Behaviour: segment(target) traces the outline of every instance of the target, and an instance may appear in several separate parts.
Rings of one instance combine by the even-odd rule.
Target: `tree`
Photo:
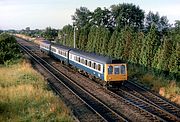
[[[167,75],[169,71],[169,70],[168,66],[169,62],[172,52],[173,42],[171,38],[165,36],[163,39],[164,39],[163,43],[159,48],[154,57],[154,61],[152,63],[152,67],[157,69],[161,71],[165,71],[163,72]]]
[[[116,43],[118,40],[117,41],[118,33],[120,33],[116,30],[115,30],[112,35],[109,41],[108,46],[108,54],[107,55],[111,57],[115,57],[115,51]]]
[[[143,39],[144,39],[144,33],[140,32],[137,33],[136,34],[135,32],[134,37],[132,41],[132,50],[130,55],[130,59],[129,59],[131,63],[133,63],[138,64],[139,62],[140,56],[139,56],[141,52]]]
[[[0,34],[3,33],[2,29],[1,31],[0,29]]]
[[[153,23],[161,36],[166,34],[167,35],[168,30],[170,26],[171,25],[167,22],[169,22],[166,16],[164,16],[160,17],[159,13],[157,11],[155,15],[154,13],[150,11],[147,15],[145,19],[145,31],[148,32],[149,32],[152,25]]]
[[[89,23],[89,21],[91,18],[91,12],[85,7],[81,7],[78,9],[76,9],[76,11],[74,15],[72,15],[72,20],[75,22],[73,23],[76,27],[77,25],[77,28],[80,28],[84,26],[88,23]]]
[[[154,24],[151,26],[151,27],[150,31],[146,37],[145,37],[143,41],[143,45],[141,51],[139,63],[145,66],[146,67],[150,68],[152,64],[152,62],[154,58],[156,52],[158,48],[158,43],[157,39],[156,28]]]
[[[60,31],[59,29],[58,35],[59,43],[65,45],[73,47],[74,44],[73,39],[74,30],[72,25],[68,25],[64,26]]]
[[[42,36],[48,40],[52,41],[55,40],[55,39],[58,35],[58,30],[54,29],[50,28],[52,27],[47,27],[43,33],[42,32]]]
[[[97,27],[103,26],[107,28],[112,32],[114,28],[114,24],[111,11],[106,8],[102,9],[99,7],[98,8],[93,11],[95,12],[92,12],[92,18],[90,22],[94,25],[99,26]]]
[[[86,50],[89,52],[95,52],[95,45],[96,41],[97,37],[96,39],[97,33],[98,28],[96,26],[92,26],[90,29],[90,31],[88,35],[88,41],[86,46]]]
[[[125,45],[123,38],[124,32],[122,29],[121,32],[118,33],[117,40],[115,45],[116,45],[114,50],[114,54],[115,58],[119,59],[123,59],[122,55],[124,50],[124,43]]]
[[[121,28],[125,28],[123,27],[128,26],[132,27],[137,30],[143,28],[144,16],[144,12],[143,10],[138,7],[140,6],[136,6],[132,4],[123,3],[123,4],[116,5],[112,5],[111,8],[112,13],[113,15],[113,19],[114,17],[116,27]]]
[[[20,55],[20,51],[17,44],[15,39],[14,37],[7,34],[7,33],[4,33],[0,34],[0,46],[1,44],[0,49],[0,64],[4,64],[6,61],[10,61],[14,59],[17,59]]]
[[[179,79],[177,78],[180,78],[180,71],[179,73],[180,69],[179,63],[180,51],[180,44],[178,41],[175,46],[175,48],[173,48],[172,53],[170,57],[169,63],[168,66],[170,72],[174,74],[172,75],[176,74],[175,77],[175,78]]]
[[[78,45],[81,50],[85,50],[88,40],[88,36],[90,29],[89,25],[88,27],[89,24],[87,24],[87,25],[83,27],[79,30],[78,29],[79,33]]]
[[[175,24],[174,24],[176,32],[179,33],[180,33],[180,20],[175,20]]]

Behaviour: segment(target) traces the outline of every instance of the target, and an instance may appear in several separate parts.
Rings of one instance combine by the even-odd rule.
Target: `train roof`
[[[58,44],[52,43],[52,46],[56,47],[57,49],[61,49],[65,51],[68,51],[72,48],[69,48],[69,47]]]
[[[123,63],[119,60],[116,60],[112,58],[105,56],[100,55],[93,53],[86,52],[76,49],[72,49],[71,48],[70,53],[75,54],[77,55],[85,58],[88,59],[101,63],[105,64],[104,63],[108,64],[119,63]]]
[[[70,51],[70,53],[75,54],[81,57],[91,60],[101,63],[105,64],[103,63],[109,64],[122,63],[122,62],[121,60],[117,60],[109,57],[107,56],[105,56],[99,55],[95,53],[85,52],[81,50],[72,48],[62,45],[55,43],[51,43],[52,45],[53,46],[59,49],[65,50],[66,51]],[[46,40],[44,40],[43,43],[50,44],[50,41]]]
[[[39,42],[42,44],[43,43],[47,44],[51,44],[51,42],[47,40],[43,40]]]

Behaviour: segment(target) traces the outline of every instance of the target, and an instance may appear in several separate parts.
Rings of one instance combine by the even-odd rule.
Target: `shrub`
[[[1,35],[0,33],[0,64],[6,64],[4,63],[8,64],[14,60],[19,58],[20,56],[20,51],[16,42],[16,39],[12,36],[6,33],[2,33]]]

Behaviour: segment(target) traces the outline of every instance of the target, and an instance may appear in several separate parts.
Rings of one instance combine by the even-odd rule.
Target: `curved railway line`
[[[129,89],[132,94],[134,93],[140,97],[138,98],[145,99],[148,103],[148,101],[152,103],[162,109],[163,109],[168,112],[178,117],[179,119],[180,117],[180,106],[173,104],[175,103],[170,102],[162,97],[142,87],[131,81],[128,81],[125,85],[125,87],[129,88]]]
[[[110,103],[111,102],[107,103],[99,98],[90,91],[87,90],[82,86],[76,82],[74,82],[64,74],[49,64],[47,62],[36,55],[32,52],[36,52],[38,49],[37,45],[33,47],[24,47],[21,45],[27,52],[28,53],[33,56],[34,55],[34,57],[37,61],[35,62],[40,62],[47,71],[56,78],[54,79],[58,80],[58,82],[53,80],[48,80],[49,84],[54,91],[58,94],[61,95],[59,91],[63,91],[59,84],[62,83],[66,90],[67,89],[73,94],[83,103],[80,103],[86,106],[83,111],[86,110],[85,112],[91,116],[96,116],[94,121],[134,121],[127,118],[129,117],[125,117],[126,114],[122,113],[118,110],[118,104],[114,106]],[[108,90],[103,90],[108,94],[112,96],[112,97],[116,99],[120,102],[127,105],[128,106],[132,106],[129,108],[133,108],[134,112],[137,112],[146,117],[150,121],[175,121],[179,122],[180,120],[180,108],[176,105],[175,105],[143,88],[136,84],[132,82],[128,81],[124,85],[119,88],[121,89],[112,92]],[[82,119],[79,116],[78,119]],[[62,79],[60,77],[61,75]],[[114,107],[116,106],[117,108]]]
[[[56,83],[58,82],[53,83],[53,81],[49,82],[50,86],[58,93],[60,89],[59,86],[60,83],[70,91],[84,103],[82,104],[86,104],[89,108],[94,113],[102,119],[97,121],[128,121],[128,119],[124,117],[119,113],[117,113],[109,107],[106,105],[101,101],[89,93],[81,87],[76,84],[70,79],[66,76],[57,70],[45,61],[36,55],[32,53],[29,49],[20,44],[19,44],[22,49],[32,58],[39,64],[47,71],[57,80],[60,82]],[[65,81],[67,82],[62,82]],[[60,77],[61,75],[61,79]],[[62,78],[63,76],[63,80]]]
[[[165,121],[169,121],[167,122],[171,121],[175,122],[176,121],[180,121],[180,119],[176,116],[170,113],[156,105],[152,102],[150,100],[137,97],[138,95],[136,94],[139,94],[134,92],[133,94],[131,91],[132,90],[128,88],[123,86],[123,87],[116,91],[113,91],[117,94],[123,97],[124,98],[125,98],[131,102],[135,105],[142,109],[151,113],[164,120]]]

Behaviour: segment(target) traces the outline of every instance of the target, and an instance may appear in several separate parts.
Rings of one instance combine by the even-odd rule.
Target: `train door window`
[[[85,65],[87,65],[87,60],[85,60]]]
[[[125,65],[121,65],[121,74],[126,74],[125,67]]]
[[[102,65],[98,64],[98,70],[101,71],[101,66]]]
[[[80,57],[78,57],[78,62],[80,62]]]
[[[92,63],[92,66],[90,66],[94,69],[95,69],[96,63]]]
[[[98,64],[96,64],[95,67],[96,70],[98,70]]]
[[[120,73],[120,69],[119,66],[114,66],[114,74],[119,74]]]
[[[89,67],[91,67],[91,61],[89,61],[88,64]]]
[[[70,59],[72,59],[72,54],[70,54]]]
[[[108,69],[108,74],[113,74],[113,66],[109,66]]]

